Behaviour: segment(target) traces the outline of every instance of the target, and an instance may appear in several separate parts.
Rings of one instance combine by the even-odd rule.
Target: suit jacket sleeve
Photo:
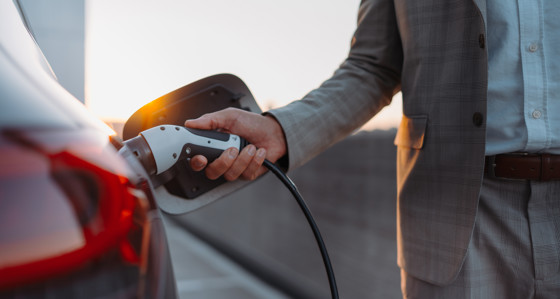
[[[364,124],[385,106],[389,104],[393,96],[400,88],[400,82],[403,54],[395,16],[393,1],[381,0],[363,0],[360,6],[358,18],[358,26],[353,37],[348,57],[335,72],[331,78],[301,99],[281,108],[269,111],[280,123],[285,133],[288,148],[289,168],[292,169],[301,165],[321,152],[331,145],[350,134]]]

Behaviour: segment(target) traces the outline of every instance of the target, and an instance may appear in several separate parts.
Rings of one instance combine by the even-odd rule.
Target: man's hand
[[[190,128],[208,130],[215,130],[238,135],[246,139],[250,144],[239,153],[237,149],[231,148],[223,152],[221,156],[209,165],[207,160],[204,156],[198,155],[192,158],[190,163],[192,170],[199,171],[205,168],[206,176],[211,179],[216,179],[223,175],[226,180],[231,181],[241,178],[249,180],[253,180],[267,171],[261,166],[265,159],[275,162],[286,154],[287,150],[283,130],[277,121],[272,116],[266,116],[233,108],[229,108],[224,110],[204,115],[197,119],[185,121],[185,126]]]

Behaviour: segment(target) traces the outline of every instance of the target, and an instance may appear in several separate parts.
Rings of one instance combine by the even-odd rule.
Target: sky
[[[348,53],[352,34],[355,29],[359,0],[292,0],[278,1],[256,0],[208,0],[202,1],[156,0],[88,0],[86,5],[86,105],[99,117],[108,121],[124,121],[141,106],[165,94],[199,79],[219,73],[233,73],[244,81],[263,110],[279,107],[300,98],[329,78]],[[402,106],[399,93],[393,103],[366,125],[364,129],[387,129],[399,125]]]

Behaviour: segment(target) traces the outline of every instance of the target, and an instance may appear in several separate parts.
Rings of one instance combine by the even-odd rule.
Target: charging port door
[[[126,122],[123,129],[123,139],[126,140],[138,136],[140,132],[159,125],[175,125],[182,126],[187,119],[197,118],[204,114],[232,107],[258,113],[262,112],[245,83],[239,78],[231,74],[218,74],[194,82],[160,97],[145,105],[133,114]],[[177,164],[165,172],[151,177],[153,192],[155,198],[162,210],[171,214],[180,214],[189,212],[212,202],[250,183],[245,181],[228,182],[224,179],[210,180],[206,178],[203,172],[196,172],[191,169],[187,160]]]

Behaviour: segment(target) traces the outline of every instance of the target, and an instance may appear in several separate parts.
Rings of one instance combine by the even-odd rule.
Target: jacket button
[[[478,112],[474,113],[473,116],[472,121],[473,119],[473,124],[477,127],[483,126],[482,125],[484,120],[483,117],[482,113]]]
[[[484,34],[480,34],[479,37],[479,44],[480,48],[485,48],[485,38]]]

